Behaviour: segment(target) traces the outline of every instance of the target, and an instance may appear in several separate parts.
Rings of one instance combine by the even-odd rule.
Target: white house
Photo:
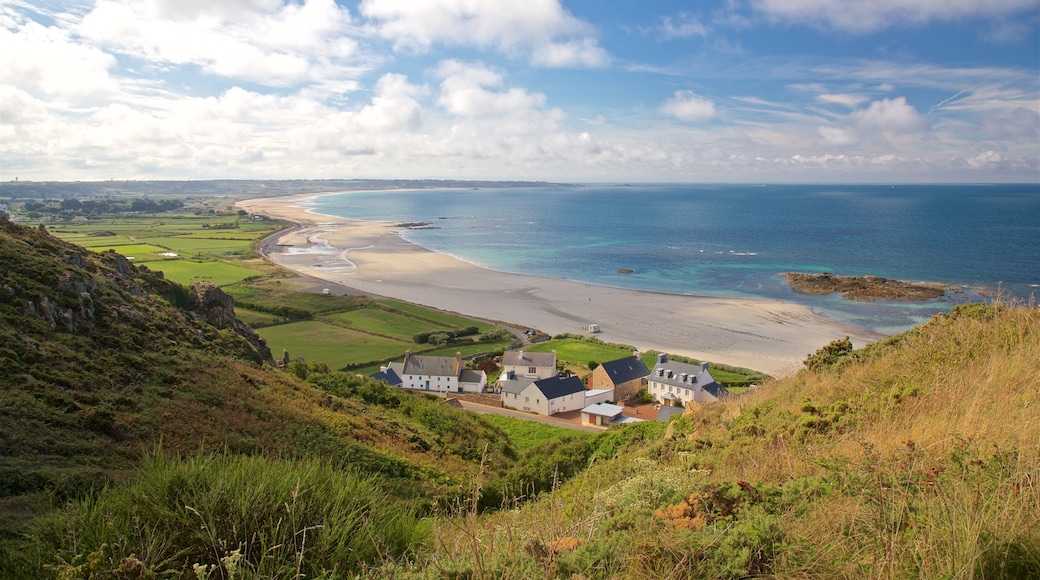
[[[582,420],[582,424],[587,425],[609,427],[609,426],[636,422],[641,422],[642,419],[627,417],[623,415],[623,407],[616,405],[604,403],[598,403],[587,406],[581,410]]]
[[[555,349],[551,352],[527,352],[521,350],[504,351],[501,361],[502,377],[512,373],[519,377],[524,377],[538,379],[545,379],[557,375]]]
[[[442,393],[482,392],[486,384],[486,373],[481,371],[465,369],[460,352],[453,357],[414,355],[410,351],[405,354],[403,363],[391,363],[387,368],[399,381],[402,388]]]
[[[667,405],[683,407],[689,402],[712,403],[732,394],[714,380],[708,369],[708,363],[697,365],[667,360],[666,354],[659,354],[657,363],[650,373],[647,386],[649,394],[658,402]]]
[[[585,406],[585,387],[580,378],[573,376],[564,377],[554,376],[546,379],[532,380],[526,378],[514,379],[503,383],[501,394],[503,406],[539,413],[543,415],[553,415],[562,412],[580,410]]]

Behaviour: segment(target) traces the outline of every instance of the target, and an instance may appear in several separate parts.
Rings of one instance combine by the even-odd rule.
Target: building
[[[684,407],[688,402],[712,403],[732,394],[714,380],[708,369],[708,362],[698,365],[667,360],[666,354],[659,354],[657,363],[650,373],[648,379],[648,392],[656,401],[666,405]]]
[[[587,406],[581,410],[582,420],[582,425],[587,425],[607,427],[615,425],[637,422],[641,422],[643,419],[628,417],[623,414],[624,409],[621,406],[603,403],[598,403]]]
[[[621,401],[637,395],[646,385],[646,379],[650,372],[640,358],[634,355],[600,364],[591,374],[588,383],[589,389],[613,389],[613,401]]]
[[[503,353],[501,361],[502,376],[512,373],[519,377],[525,377],[537,379],[551,378],[557,374],[555,349],[551,352],[526,352],[522,350],[511,350]]]
[[[482,392],[486,384],[486,373],[482,371],[465,369],[460,352],[453,357],[415,355],[408,351],[402,363],[392,363],[375,376],[382,374],[387,378],[397,377],[401,388],[441,393]]]
[[[580,378],[573,376],[562,377],[554,376],[546,379],[534,380],[524,377],[513,379],[502,384],[501,399],[504,406],[548,416],[563,412],[579,410],[586,406],[585,397],[586,389]]]

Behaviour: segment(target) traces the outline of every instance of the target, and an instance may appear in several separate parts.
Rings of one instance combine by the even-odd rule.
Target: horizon
[[[588,0],[533,0],[519,4],[454,0],[239,0],[233,3],[172,0],[12,0],[0,6],[0,181],[71,182],[214,180],[372,179],[545,181],[570,183],[963,184],[1040,183],[1040,19],[1035,0],[948,3],[757,0],[664,1],[646,5]]]

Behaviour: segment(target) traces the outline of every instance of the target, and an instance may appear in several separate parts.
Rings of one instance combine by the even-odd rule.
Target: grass
[[[340,369],[359,363],[388,359],[403,354],[404,350],[409,348],[410,344],[396,339],[385,338],[323,323],[319,321],[302,321],[293,323],[262,328],[260,333],[266,340],[273,353],[279,353],[286,349],[292,358],[303,358],[310,362],[322,362],[333,368]]]
[[[662,577],[677,578],[826,577],[1023,578],[1040,576],[1040,397],[1040,311],[1034,308],[989,307],[973,305],[939,317],[924,326],[849,355],[830,366],[769,383],[742,399],[706,406],[656,432],[640,425],[611,430],[595,438],[594,446],[605,449],[588,469],[517,509],[483,515],[466,508],[435,522],[433,550],[405,571],[390,566],[397,578],[422,577],[420,570],[437,570],[441,576],[502,577]]]
[[[349,470],[336,470],[320,458],[290,461],[220,454],[202,454],[182,460],[155,453],[146,458],[133,481],[104,490],[38,522],[31,533],[37,539],[29,552],[21,555],[22,571],[39,573],[56,562],[58,577],[98,577],[122,570],[121,577],[187,576],[210,578],[267,577],[312,577],[332,573],[339,575],[355,575],[376,564],[397,559],[415,551],[428,535],[428,525],[420,520],[414,507],[388,498],[377,480]]]
[[[518,450],[525,451],[543,443],[566,436],[583,435],[591,435],[586,433],[537,422],[522,420],[502,415],[486,414],[484,418],[504,431],[509,439]]]
[[[401,312],[393,312],[376,308],[362,309],[332,314],[327,317],[329,320],[361,330],[400,337],[411,337],[419,333],[441,328],[448,329],[452,327],[440,325],[431,325],[427,318],[418,318],[406,315]]]

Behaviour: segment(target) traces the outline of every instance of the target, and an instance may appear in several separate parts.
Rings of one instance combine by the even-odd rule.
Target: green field
[[[584,365],[591,361],[602,363],[627,357],[632,355],[632,350],[610,346],[605,344],[589,342],[568,338],[560,338],[526,347],[525,350],[533,352],[549,352],[555,349],[558,360]]]
[[[507,416],[489,413],[482,415],[484,419],[505,431],[509,438],[511,443],[521,451],[528,449],[545,442],[554,440],[565,436],[584,437],[592,437],[592,433],[559,427],[539,422],[525,420]]]
[[[403,354],[410,344],[399,340],[393,340],[323,323],[319,321],[302,321],[293,323],[262,328],[259,333],[265,338],[275,357],[279,357],[283,350],[287,350],[292,359],[302,358],[310,362],[322,362],[334,369],[341,369],[360,362],[376,361],[393,358]]]
[[[402,337],[411,337],[419,333],[436,329],[438,325],[431,325],[428,321],[399,313],[387,311],[377,308],[367,308],[331,314],[327,317],[330,321],[364,331]],[[441,326],[446,329],[451,327]]]

